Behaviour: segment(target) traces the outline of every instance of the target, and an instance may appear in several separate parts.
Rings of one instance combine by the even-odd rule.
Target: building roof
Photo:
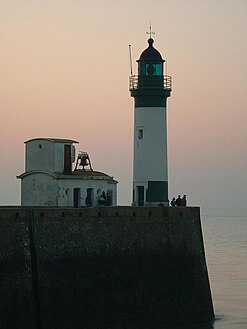
[[[103,179],[112,180],[112,181],[117,183],[117,181],[113,179],[113,177],[106,174],[102,172],[89,170],[87,170],[77,169],[73,171],[71,175],[86,179],[86,178],[91,179]]]
[[[102,172],[90,170],[87,170],[77,169],[72,172],[72,175],[83,176],[101,176],[112,177],[110,176],[109,175]]]
[[[21,179],[29,175],[34,174],[43,174],[51,176],[57,179],[72,179],[93,180],[106,180],[110,181],[115,184],[118,183],[113,177],[101,172],[97,171],[85,170],[77,169],[70,174],[58,173],[53,173],[45,171],[39,170],[29,171],[17,176],[17,178]]]
[[[154,40],[151,38],[149,38],[148,41],[149,47],[144,50],[141,55],[138,61],[136,62],[143,61],[155,61],[164,62],[161,55],[158,50],[153,47]]]
[[[42,138],[36,138],[25,141],[24,143],[26,143],[37,140],[44,140],[49,141],[55,143],[78,143],[80,142],[71,139],[67,139],[53,138],[46,138],[40,137]]]

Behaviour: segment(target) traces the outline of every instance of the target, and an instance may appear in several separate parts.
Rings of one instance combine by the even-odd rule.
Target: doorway
[[[144,186],[137,186],[137,206],[144,206]]]
[[[93,205],[93,188],[87,188],[87,195],[85,201],[85,206],[90,207]]]
[[[81,192],[80,188],[74,188],[73,203],[74,208],[79,208],[80,206],[80,202]]]

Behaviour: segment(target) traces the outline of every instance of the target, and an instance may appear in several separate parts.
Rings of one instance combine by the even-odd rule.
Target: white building
[[[50,138],[35,138],[25,142],[26,147],[25,160],[25,172],[17,177],[21,180],[21,206],[47,206],[70,207],[76,207],[106,205],[110,206],[117,204],[117,181],[110,176],[101,172],[92,169],[88,154],[84,152],[79,152],[76,161],[76,152],[74,144],[79,143],[74,140]]]

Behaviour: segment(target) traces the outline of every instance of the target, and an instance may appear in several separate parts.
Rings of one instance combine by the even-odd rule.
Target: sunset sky
[[[128,86],[130,71],[128,45],[132,44],[132,55],[134,63],[134,73],[137,73],[136,60],[147,46],[149,23],[151,19],[156,47],[168,62],[168,73],[173,79],[173,90],[168,102],[168,127],[169,197],[187,194],[189,205],[201,206],[205,214],[223,207],[226,212],[240,211],[247,214],[247,64],[247,0],[241,0],[131,0],[100,0],[0,0],[0,68],[1,152],[0,205],[20,205],[20,181],[15,178],[24,171],[24,141],[37,137],[71,138],[80,141],[76,151],[87,151],[90,155],[93,168],[111,175],[118,180],[118,200],[121,205],[131,204],[132,184],[133,129],[133,100],[130,96]]]

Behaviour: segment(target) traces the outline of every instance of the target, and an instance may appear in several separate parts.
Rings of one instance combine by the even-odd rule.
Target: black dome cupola
[[[161,55],[158,50],[153,47],[154,40],[151,38],[149,38],[147,42],[148,42],[149,46],[149,47],[144,50],[141,55],[138,61],[136,62],[147,60],[160,61],[164,62]]]
[[[166,60],[163,60],[161,55],[158,50],[153,47],[154,40],[151,38],[149,38],[148,41],[149,46],[142,53],[139,59],[138,61],[137,59],[138,65],[138,75],[141,76],[162,76],[163,74],[163,64]]]

